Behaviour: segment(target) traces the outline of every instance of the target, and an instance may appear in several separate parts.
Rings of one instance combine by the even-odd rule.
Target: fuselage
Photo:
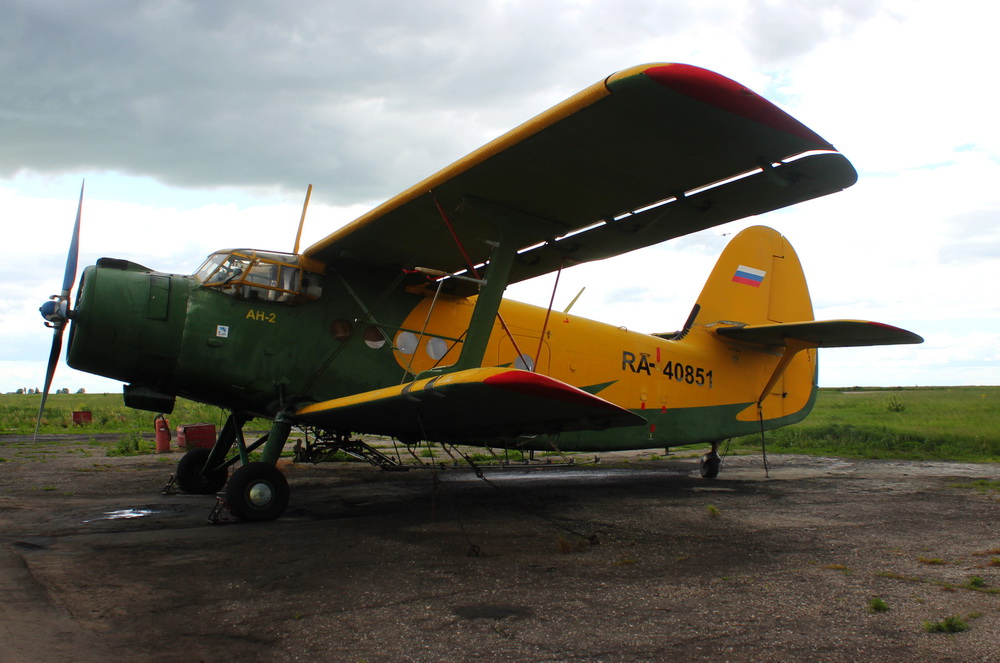
[[[76,368],[126,382],[126,405],[166,411],[176,395],[267,419],[315,402],[405,383],[423,371],[456,362],[476,299],[451,297],[375,272],[318,273],[299,268],[298,282],[276,275],[269,286],[243,279],[240,287],[203,268],[197,275],[164,275],[125,261],[104,259],[84,271],[71,331],[67,362]],[[758,393],[780,356],[727,342],[698,324],[673,337],[649,335],[509,300],[503,302],[481,365],[508,366],[541,372],[643,415],[648,425],[610,430],[561,434],[558,448],[580,450],[650,448],[717,440],[759,430],[761,415],[768,429],[806,417],[814,399],[815,351],[796,359],[757,413]],[[553,439],[519,439],[510,441],[526,448],[551,448]]]

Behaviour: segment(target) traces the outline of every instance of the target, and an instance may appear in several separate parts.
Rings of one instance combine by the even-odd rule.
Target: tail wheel
[[[234,472],[226,487],[226,502],[233,514],[242,521],[262,521],[273,520],[281,516],[288,504],[290,491],[287,481],[282,473],[275,466],[268,463],[254,462],[241,467]]]
[[[226,484],[227,476],[227,471],[225,467],[218,468],[207,474],[203,472],[211,451],[206,448],[195,448],[184,455],[180,460],[175,471],[175,476],[178,486],[185,492],[196,494],[213,494],[217,492]]]
[[[711,452],[704,455],[700,461],[700,473],[703,478],[712,479],[717,478],[721,464],[721,458],[717,452]]]

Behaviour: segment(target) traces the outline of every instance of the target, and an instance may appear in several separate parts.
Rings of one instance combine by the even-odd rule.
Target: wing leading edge
[[[455,273],[468,267],[463,252],[452,239],[447,225],[451,223],[472,264],[486,263],[497,235],[495,213],[514,219],[522,249],[508,280],[515,283],[568,265],[613,256],[712,226],[831,193],[853,185],[857,176],[852,166],[832,145],[780,109],[730,79],[700,68],[677,64],[642,65],[614,74],[497,139],[390,200],[306,250],[305,255],[332,265],[358,263],[394,269],[422,266]]]
[[[479,368],[449,374],[314,404],[299,410],[295,415],[299,421],[329,429],[348,430],[396,437],[400,439],[424,439],[438,441],[472,441],[495,437],[546,434],[575,430],[593,430],[646,424],[645,419],[605,400],[547,376],[522,370],[503,368]]]

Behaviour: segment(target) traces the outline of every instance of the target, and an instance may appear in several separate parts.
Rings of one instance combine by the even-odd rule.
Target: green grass
[[[877,459],[943,460],[1000,462],[1000,430],[996,425],[1000,410],[1000,387],[948,387],[944,388],[911,388],[887,390],[863,389],[820,389],[815,409],[804,422],[766,433],[767,450],[772,453],[796,453]],[[760,435],[750,435],[733,441],[735,447],[760,448]]]
[[[155,445],[151,442],[143,438],[139,432],[131,432],[122,435],[115,445],[108,446],[107,451],[107,456],[132,456],[141,454],[152,453],[155,449]]]
[[[956,633],[966,631],[969,627],[966,621],[958,615],[947,616],[942,622],[932,622],[928,621],[924,622],[924,630],[930,633]]]
[[[962,488],[975,490],[979,494],[991,494],[1000,492],[1000,480],[977,479],[970,482],[963,482],[950,484],[950,487],[957,488]]]
[[[886,601],[879,597],[873,597],[868,603],[868,610],[872,613],[881,613],[890,611],[890,607]]]
[[[122,394],[49,394],[39,433],[129,433],[137,431],[152,432],[155,413],[124,407]],[[0,396],[0,434],[28,434],[33,433],[41,397],[37,394],[22,395],[6,394]],[[171,429],[182,423],[213,423],[220,428],[227,414],[221,409],[178,398],[174,412],[166,418],[171,421]],[[74,411],[91,411],[92,423],[75,426],[72,415]]]
[[[995,425],[1000,416],[1000,387],[944,387],[940,388],[866,389],[820,389],[814,411],[804,422],[766,433],[768,453],[789,453],[879,459],[944,460],[974,462],[1000,462],[1000,429]],[[40,433],[115,433],[152,432],[154,413],[125,408],[120,394],[51,394],[48,401]],[[40,395],[0,395],[0,434],[30,434],[34,428]],[[210,422],[221,428],[227,414],[219,409],[178,398],[174,412],[169,417],[172,429],[181,423]],[[732,450],[760,451],[759,434],[733,440]],[[81,426],[73,425],[72,412],[79,410],[92,411],[93,423]],[[488,453],[472,457],[477,462],[492,462],[496,459]],[[987,492],[997,490],[995,483],[974,487]],[[520,453],[510,452],[510,461],[522,460]],[[704,445],[699,445],[693,454],[701,455]],[[675,451],[674,458],[684,457]]]

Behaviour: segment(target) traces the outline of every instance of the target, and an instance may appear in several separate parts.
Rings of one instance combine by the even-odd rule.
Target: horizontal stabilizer
[[[785,346],[790,339],[811,348],[857,347],[866,346],[923,343],[923,337],[903,329],[877,322],[854,320],[829,320],[726,327],[716,328],[716,334],[735,341],[772,346]]]
[[[645,419],[605,400],[550,377],[522,370],[503,368],[476,368],[340,398],[307,406],[296,413],[296,419],[303,423],[331,430],[354,431],[397,437],[405,441],[422,440],[458,442],[527,435],[552,434],[566,431],[593,430],[646,424]]]

